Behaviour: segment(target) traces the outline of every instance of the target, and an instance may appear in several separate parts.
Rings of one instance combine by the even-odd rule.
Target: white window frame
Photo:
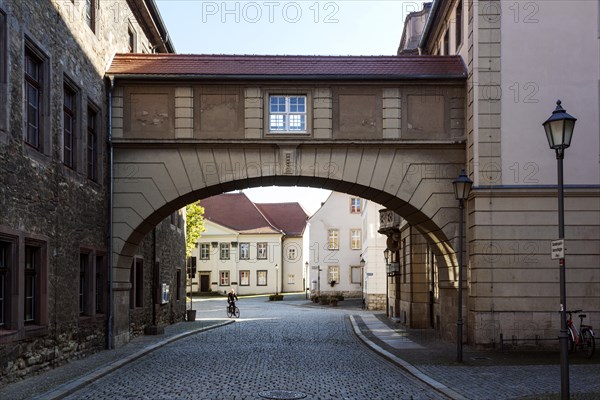
[[[288,260],[292,261],[296,260],[297,256],[296,248],[292,247],[288,249]]]
[[[304,134],[308,132],[308,126],[309,116],[308,112],[309,98],[306,93],[298,94],[268,94],[267,114],[268,132],[272,134]],[[293,102],[299,99],[303,99],[304,105],[304,111],[292,110],[295,105]],[[291,118],[299,118],[301,126],[298,128],[293,128],[290,122]],[[283,123],[275,125],[272,124],[273,117],[282,117]],[[279,106],[283,106],[283,110],[274,110],[273,107]],[[277,104],[273,104],[274,99],[283,100],[283,103],[279,102]],[[277,127],[281,125],[281,129]]]
[[[223,271],[219,271],[219,286],[229,286],[230,284],[230,272],[229,270],[225,270]]]
[[[201,242],[199,251],[200,255],[200,260],[210,260],[211,247],[210,243],[202,243]]]
[[[268,243],[266,242],[258,242],[257,245],[257,259],[267,259],[268,255]]]
[[[242,260],[246,260],[250,259],[250,248],[249,243],[245,242],[241,242],[239,245],[239,259]]]
[[[257,286],[267,286],[268,282],[268,271],[266,270],[257,270]]]
[[[250,271],[248,270],[244,270],[240,271],[240,286],[250,286]]]
[[[350,232],[350,249],[353,250],[361,250],[362,248],[362,230],[360,229],[351,229]],[[357,237],[355,237],[355,234],[357,234]]]
[[[221,243],[219,244],[220,256],[220,260],[229,260],[230,258],[230,243]]]
[[[330,250],[339,250],[339,243],[340,245],[339,238],[339,230],[337,229],[329,229],[328,232],[328,236],[327,249]]]
[[[358,197],[352,197],[350,200],[350,212],[353,213],[361,213],[362,209],[362,199]]]
[[[338,265],[332,265],[328,266],[328,281],[329,283],[333,281],[337,282],[335,283],[340,283],[340,270]]]

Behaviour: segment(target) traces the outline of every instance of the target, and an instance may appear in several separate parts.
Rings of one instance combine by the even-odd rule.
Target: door
[[[209,292],[210,290],[210,275],[206,274],[202,274],[201,276],[200,274],[200,292]]]

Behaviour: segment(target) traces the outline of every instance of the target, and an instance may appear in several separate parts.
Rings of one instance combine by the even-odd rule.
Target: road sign
[[[554,259],[563,259],[565,256],[564,239],[558,239],[560,240],[555,240],[551,242],[551,258]]]

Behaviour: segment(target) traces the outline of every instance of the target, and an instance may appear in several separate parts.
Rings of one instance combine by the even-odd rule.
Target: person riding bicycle
[[[235,310],[235,301],[239,300],[238,299],[237,295],[235,293],[234,289],[231,289],[229,293],[228,294],[228,300],[229,308],[233,313]]]

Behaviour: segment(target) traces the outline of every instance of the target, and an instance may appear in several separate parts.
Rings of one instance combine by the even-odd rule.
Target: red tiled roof
[[[282,230],[289,236],[301,236],[303,233],[306,226],[308,216],[303,208],[297,203],[262,203],[256,205],[258,208],[269,221]]]
[[[255,78],[268,79],[282,78],[291,79],[446,79],[466,78],[466,68],[460,56],[420,56],[416,55],[384,56],[277,56],[255,55],[197,55],[175,54],[140,54],[129,53],[115,55],[107,74],[124,77],[157,76],[171,77],[216,78],[214,77],[249,79]]]
[[[278,233],[282,231],[287,235],[294,236],[301,235],[306,224],[307,215],[300,205],[296,203],[253,204],[244,193],[231,193],[211,197],[201,200],[201,205],[205,208],[204,218],[237,231],[247,233]]]

